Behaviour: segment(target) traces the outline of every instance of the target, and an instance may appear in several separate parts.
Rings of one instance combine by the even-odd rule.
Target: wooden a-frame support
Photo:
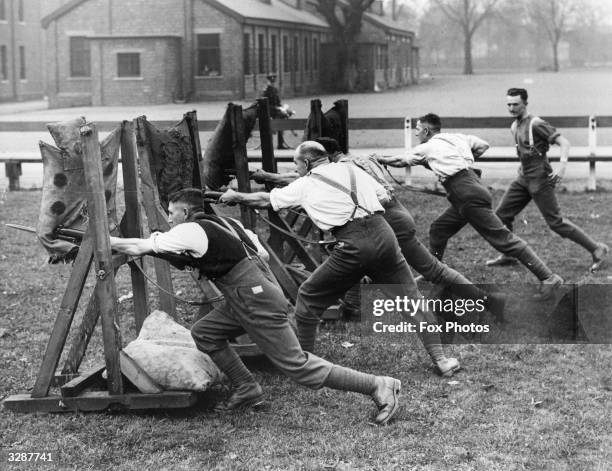
[[[97,129],[92,123],[80,128],[88,199],[89,226],[82,241],[43,359],[32,393],[9,396],[3,402],[6,409],[22,412],[100,411],[110,408],[139,409],[188,407],[195,403],[197,397],[191,392],[162,391],[121,349],[121,338],[117,322],[117,295],[115,281],[115,271],[129,260],[125,255],[111,255],[107,214]],[[123,122],[121,141],[126,208],[121,224],[123,234],[128,237],[142,237],[140,209],[138,198],[139,190],[135,138],[132,123]],[[55,374],[87,277],[92,265],[96,279],[94,293],[90,300],[59,380],[61,395],[50,395],[49,391],[54,382]],[[99,316],[101,318],[105,363],[80,376],[76,374]],[[133,265],[140,261],[129,261],[131,273],[136,322],[138,330],[148,313],[147,290],[141,271]],[[124,377],[145,393],[127,391]],[[85,388],[95,384],[105,386],[105,390],[83,392]],[[105,380],[101,375],[105,369],[107,374]]]

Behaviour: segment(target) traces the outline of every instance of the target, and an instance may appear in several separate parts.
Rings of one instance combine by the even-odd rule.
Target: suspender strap
[[[534,131],[533,133],[534,122],[542,120],[538,116],[533,116],[530,120],[528,128],[528,140],[530,148],[534,149]],[[517,121],[514,121],[511,126],[511,130],[513,133],[517,147],[519,144],[518,125]]]
[[[356,191],[356,178],[354,173],[354,169],[349,165],[346,166],[349,172],[351,189],[350,190],[341,184],[325,176],[311,172],[310,176],[323,182],[337,189],[350,196],[352,201],[354,205],[353,212],[349,218],[349,222],[353,220],[355,215],[358,208],[364,210],[368,215],[372,215],[374,213],[359,204]]]

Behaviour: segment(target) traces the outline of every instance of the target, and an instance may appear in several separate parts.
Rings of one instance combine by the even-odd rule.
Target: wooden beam
[[[125,376],[141,393],[150,394],[161,393],[163,390],[129,355],[121,350],[120,355],[121,371]]]
[[[57,317],[51,334],[48,343],[32,393],[33,398],[45,397],[48,393],[73,320],[74,316],[93,258],[93,238],[89,229],[84,236],[62,299]]]
[[[123,121],[122,126],[121,145],[122,165],[124,188],[125,209],[121,229],[124,237],[143,238],[140,190],[138,174],[137,151],[133,122]],[[147,284],[143,272],[145,270],[144,257],[129,264],[132,288],[136,331],[140,332],[142,324],[149,313]],[[141,268],[136,267],[136,263]]]
[[[196,393],[185,391],[167,391],[157,394],[144,394],[136,393],[112,395],[105,391],[94,391],[84,393],[75,397],[48,396],[43,398],[33,398],[28,394],[18,394],[7,397],[3,402],[5,409],[17,412],[50,412],[101,411],[109,409],[116,410],[159,409],[182,408],[193,406],[197,400]]]
[[[82,374],[60,387],[60,390],[63,397],[75,397],[85,390],[85,389],[94,385],[106,382],[102,376],[102,374],[106,369],[106,364],[101,364]]]
[[[80,128],[83,161],[88,198],[89,228],[94,240],[94,270],[97,280],[95,291],[96,300],[102,320],[102,329],[105,359],[108,375],[108,390],[110,395],[118,395],[124,393],[119,360],[119,353],[122,347],[117,317],[117,295],[110,242],[110,237],[101,161],[101,155],[97,129],[94,123],[88,123]]]

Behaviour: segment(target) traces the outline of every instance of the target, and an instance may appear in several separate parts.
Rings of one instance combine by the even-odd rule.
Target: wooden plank
[[[184,118],[186,122],[189,133],[191,145],[193,153],[193,158],[192,162],[193,166],[193,172],[192,187],[196,188],[203,189],[202,166],[203,157],[202,156],[199,134],[199,129],[197,117],[197,112],[194,110],[184,114]]]
[[[238,105],[229,104],[231,131],[232,129],[232,145],[238,185],[238,191],[247,193],[251,192],[249,173],[246,149],[246,138],[245,127],[242,112],[242,107]],[[254,229],[254,213],[246,206],[240,204],[241,220],[243,225],[249,229]]]
[[[97,279],[95,289],[96,303],[100,312],[103,338],[105,359],[108,375],[108,390],[111,395],[118,395],[124,393],[119,360],[119,352],[121,348],[121,339],[117,321],[117,295],[110,243],[110,236],[102,172],[100,148],[97,129],[93,122],[80,127],[81,144],[88,199],[89,228],[94,240],[94,268]]]
[[[156,179],[151,170],[150,162],[151,156],[144,121],[147,118],[143,116],[135,119],[135,124],[137,135],[137,141],[140,170],[143,176],[141,188],[142,192],[142,201],[150,229],[155,230],[166,231],[170,229],[166,214],[162,208],[160,202]],[[163,289],[159,290],[160,309],[172,316],[176,318],[176,300],[164,291],[174,293],[169,262],[154,256],[154,264],[157,282]],[[148,185],[147,181],[152,182],[152,186]]]
[[[94,238],[90,236],[90,231],[86,231],[78,253],[60,305],[59,311],[51,334],[48,343],[32,393],[33,398],[43,397],[48,394],[71,324],[92,262]]]
[[[122,350],[120,354],[121,371],[126,378],[143,394],[150,394],[161,393],[163,390],[129,355]]]
[[[17,412],[51,412],[102,411],[107,409],[118,410],[159,409],[184,408],[193,406],[198,401],[195,393],[187,391],[166,391],[156,394],[144,394],[136,393],[112,395],[105,391],[95,391],[84,393],[75,397],[48,396],[43,398],[33,398],[27,394],[18,394],[7,397],[3,402],[5,409]]]
[[[106,364],[101,364],[78,376],[62,386],[60,389],[62,397],[74,397],[78,395],[87,388],[101,383],[105,383],[107,381],[102,377],[102,373],[106,370]]]
[[[133,123],[125,120],[122,124],[121,147],[122,165],[124,189],[125,209],[121,227],[122,233],[125,237],[143,238],[141,206],[140,201],[140,188],[138,176],[137,149]],[[131,279],[135,321],[137,333],[139,333],[145,318],[149,315],[147,283],[143,273],[145,269],[144,258],[129,264]]]

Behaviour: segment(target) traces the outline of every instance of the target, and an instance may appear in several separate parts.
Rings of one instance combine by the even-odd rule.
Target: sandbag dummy
[[[47,125],[57,147],[41,141],[39,143],[43,164],[43,190],[37,229],[37,237],[50,255],[49,263],[70,262],[75,258],[78,251],[78,241],[64,238],[58,232],[59,227],[84,232],[87,227],[87,196],[81,144],[80,127],[87,123],[84,117],[67,121]],[[116,196],[117,172],[121,132],[121,128],[117,127],[100,144],[105,193],[110,231],[115,231],[117,227]]]
[[[150,376],[152,380],[165,390],[179,390],[206,391],[211,385],[221,381],[222,374],[209,356],[197,349],[189,330],[174,321],[169,315],[162,311],[154,311],[144,321],[139,336],[125,347],[124,351]]]
[[[235,168],[233,147],[233,143],[230,114],[230,104],[227,108],[225,113],[215,129],[213,135],[208,142],[203,158],[203,183],[211,190],[218,191],[230,182],[231,176],[226,173],[227,170]],[[255,104],[242,110],[242,114],[245,127],[245,133],[248,139],[254,127],[257,117],[257,105]]]
[[[170,129],[159,129],[145,119],[138,119],[143,125],[147,142],[142,144],[147,146],[150,157],[149,162],[151,170],[150,176],[146,173],[141,174],[142,184],[152,188],[157,187],[161,206],[167,211],[169,195],[179,190],[196,186],[195,179],[199,170],[195,163],[193,146],[190,135],[189,126],[185,117],[178,123]]]
[[[346,113],[343,102],[339,100],[334,103],[333,107],[321,115],[321,131],[319,135],[316,123],[312,110],[307,120],[306,127],[304,135],[306,140],[313,140],[319,137],[329,137],[334,139],[340,144],[347,142],[346,129]],[[320,112],[321,104],[317,99],[314,105],[318,107]],[[348,149],[342,149],[344,153]]]

